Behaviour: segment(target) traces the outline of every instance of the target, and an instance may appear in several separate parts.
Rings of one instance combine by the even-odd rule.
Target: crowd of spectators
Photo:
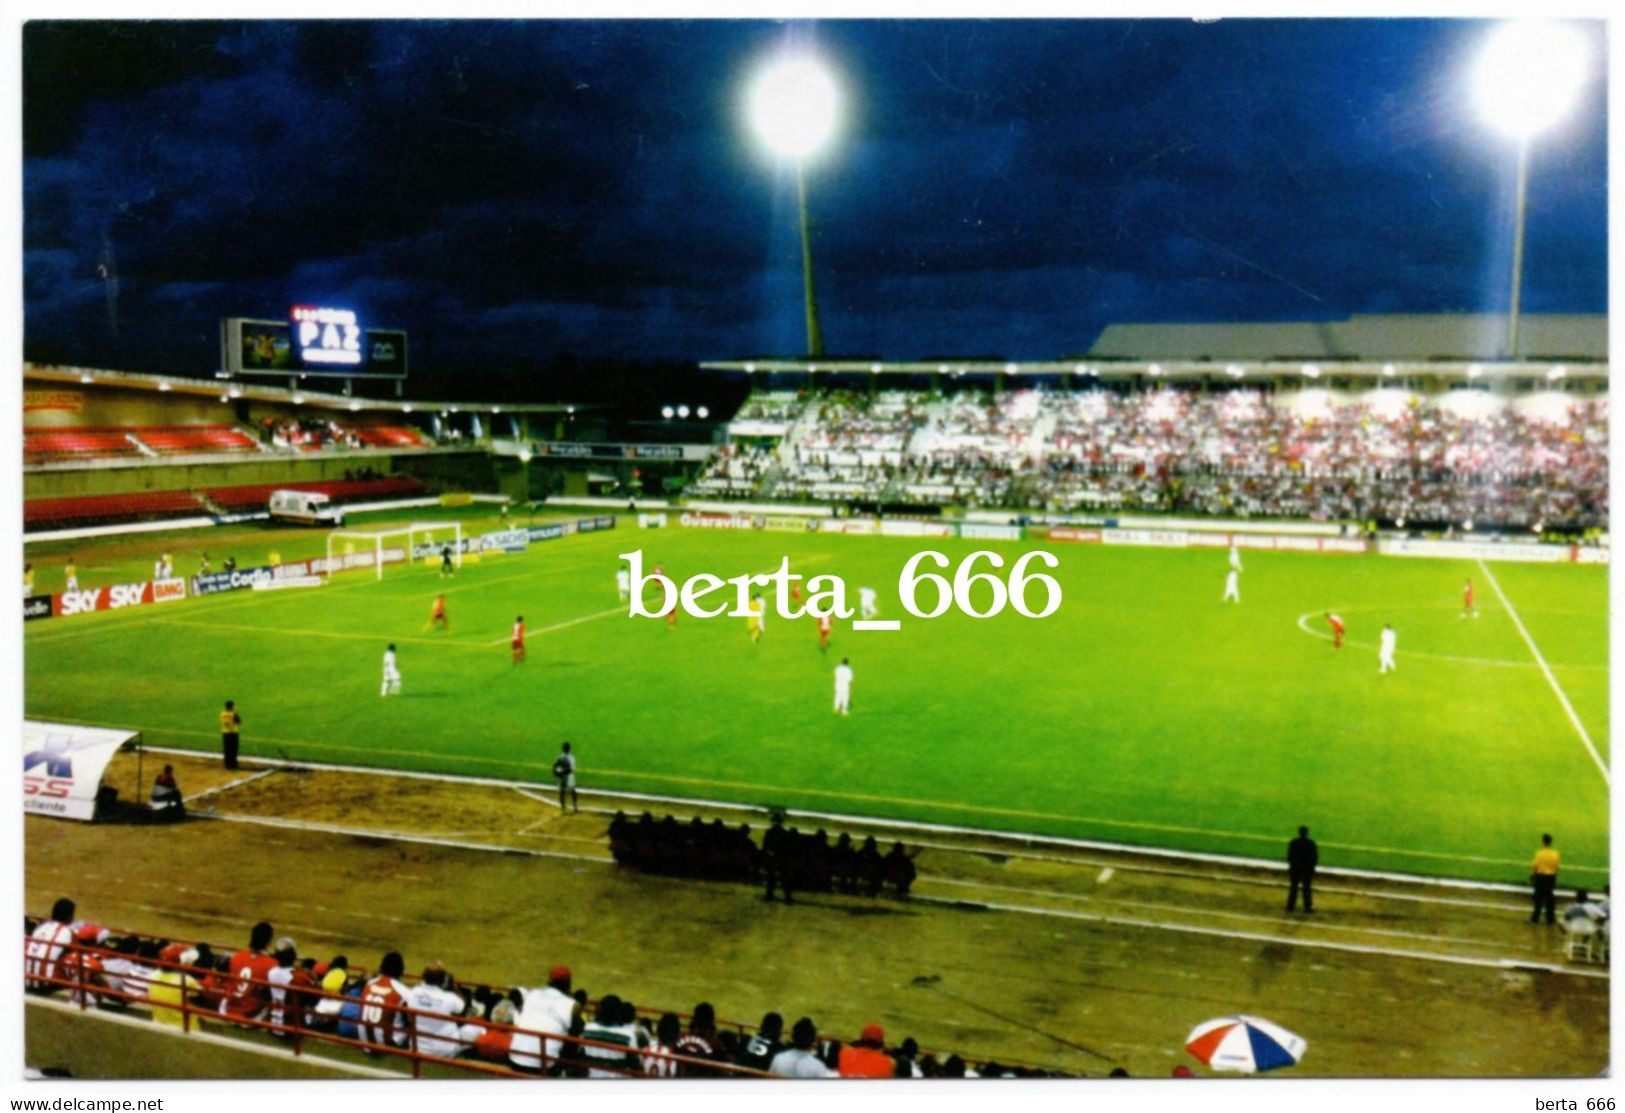
[[[873,836],[858,842],[845,832],[832,840],[824,828],[808,835],[793,827],[786,828],[777,815],[758,847],[748,823],[730,827],[717,818],[708,823],[696,816],[685,823],[669,814],[658,820],[648,811],[635,820],[618,811],[607,829],[611,853],[618,864],[654,874],[769,885],[769,895],[776,886],[792,901],[794,892],[843,893],[878,897],[885,888],[901,899],[907,897],[917,874],[912,855],[899,841],[883,854]]]
[[[752,497],[1000,507],[1046,511],[1139,510],[1228,516],[1494,525],[1522,529],[1598,527],[1607,521],[1607,399],[1572,398],[1556,406],[1520,406],[1477,390],[1423,396],[1387,389],[1318,405],[1248,387],[1206,393],[1172,388],[1127,392],[1096,390],[934,394],[893,391],[863,395],[836,391],[805,402],[814,420],[798,423],[783,446],[757,444],[718,456],[700,482],[716,493]]]
[[[297,944],[265,922],[254,924],[245,947],[233,953],[196,943],[133,935],[117,936],[77,916],[73,901],[63,897],[44,921],[25,920],[25,988],[33,994],[64,994],[76,1004],[123,1011],[149,1008],[155,1024],[183,1026],[182,1001],[193,1011],[190,1022],[263,1029],[276,1040],[324,1033],[378,1055],[414,1047],[420,1055],[479,1061],[522,1074],[580,1078],[770,1076],[796,1078],[1034,1077],[1052,1072],[990,1062],[974,1067],[959,1056],[925,1053],[912,1037],[888,1046],[882,1026],[872,1022],[851,1042],[822,1038],[812,1018],[798,1018],[786,1039],[782,1015],[769,1011],[758,1026],[719,1022],[712,1003],[700,1002],[689,1016],[643,1009],[617,993],[592,999],[565,964],[554,965],[540,987],[461,983],[441,962],[429,962],[411,982],[401,953],[387,952],[372,973],[353,966],[342,953],[325,962],[300,954]]]

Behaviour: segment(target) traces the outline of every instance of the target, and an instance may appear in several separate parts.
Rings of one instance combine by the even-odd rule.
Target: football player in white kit
[[[1238,604],[1241,602],[1239,588],[1239,574],[1235,568],[1231,568],[1227,574],[1223,596],[1221,602],[1227,602],[1232,601]]]
[[[617,570],[616,581],[620,602],[624,604],[628,602],[630,590],[630,576],[628,568],[622,567]]]
[[[383,675],[380,696],[386,696],[392,693],[401,694],[401,676],[398,670],[395,645],[390,643],[383,656]]]
[[[1228,560],[1230,568],[1239,573],[1243,570],[1242,562],[1237,545],[1233,541],[1229,547]]]
[[[837,714],[845,716],[849,715],[850,699],[853,671],[847,658],[843,658],[841,662],[834,671],[834,709]]]
[[[860,587],[859,591],[860,603],[860,618],[866,620],[874,618],[878,614],[877,594],[873,588],[867,587]]]
[[[1394,658],[1397,635],[1391,625],[1385,624],[1380,636],[1379,659],[1379,675],[1396,670],[1397,667]]]

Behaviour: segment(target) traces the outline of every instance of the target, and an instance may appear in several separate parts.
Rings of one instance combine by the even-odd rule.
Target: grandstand
[[[1493,319],[1455,314],[1438,318],[1358,318],[1326,326],[1114,326],[1080,359],[1049,363],[732,361],[704,365],[767,380],[730,424],[730,443],[692,486],[706,497],[830,501],[934,511],[944,508],[1005,509],[1021,513],[1126,512],[1380,523],[1387,527],[1583,533],[1607,524],[1607,341],[1601,318],[1534,319],[1530,343],[1557,354],[1508,364],[1483,362],[1473,355],[1497,327]]]

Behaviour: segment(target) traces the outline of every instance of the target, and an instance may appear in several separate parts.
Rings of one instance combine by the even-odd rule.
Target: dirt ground
[[[1240,1012],[1264,1016],[1304,1036],[1310,1049],[1292,1076],[1592,1076],[1608,1069],[1608,971],[1563,959],[1560,930],[1529,925],[1522,895],[1417,882],[1320,877],[1314,916],[1284,914],[1283,880],[1274,871],[942,832],[903,837],[921,850],[915,899],[905,902],[815,894],[787,907],[742,886],[647,876],[613,865],[604,835],[610,811],[642,802],[584,795],[582,814],[561,815],[551,791],[341,771],[269,769],[251,762],[234,775],[203,757],[146,754],[142,779],[172,760],[196,818],[178,826],[91,825],[28,817],[25,902],[36,915],[62,894],[76,898],[82,915],[110,926],[236,946],[261,917],[323,959],[341,951],[370,967],[384,950],[401,949],[411,970],[438,958],[466,982],[541,984],[553,963],[566,961],[592,996],[613,992],[643,1005],[686,1011],[706,999],[721,1016],[750,1024],[768,1010],[814,1017],[823,1032],[841,1039],[878,1020],[892,1043],[912,1034],[925,1047],[1100,1076],[1119,1064],[1138,1076],[1166,1076],[1178,1063],[1200,1068],[1182,1051],[1183,1036],[1200,1020]],[[134,756],[120,755],[106,778],[128,795],[137,783]],[[764,817],[736,811],[717,813],[760,829]],[[802,828],[868,831],[796,817]]]

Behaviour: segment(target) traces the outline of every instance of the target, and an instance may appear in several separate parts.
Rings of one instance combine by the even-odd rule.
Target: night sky
[[[547,394],[546,367],[599,359],[689,361],[805,351],[793,178],[759,149],[743,125],[742,89],[755,64],[785,42],[812,44],[839,70],[850,107],[838,142],[809,171],[819,296],[830,355],[1052,357],[1084,351],[1108,322],[1335,318],[1356,312],[1505,311],[1514,149],[1482,123],[1468,99],[1467,69],[1488,25],[1445,21],[703,22],[31,23],[24,32],[25,349],[29,359],[208,375],[217,365],[220,316],[284,317],[293,302],[350,305],[370,324],[410,329],[415,373],[473,384],[481,374],[524,372]],[[1597,70],[1576,112],[1537,142],[1530,186],[1525,312],[1606,311],[1605,89],[1601,25],[1589,25]]]

